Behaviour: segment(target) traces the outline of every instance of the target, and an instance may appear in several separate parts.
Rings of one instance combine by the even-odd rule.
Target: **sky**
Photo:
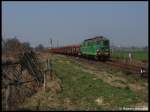
[[[112,45],[121,46],[139,46],[139,47],[148,45],[148,1],[130,2],[131,1],[125,2],[118,2],[114,1],[108,2],[97,1],[93,2],[87,1],[86,2],[76,1],[63,1],[51,2],[53,1],[45,2],[16,2],[6,1],[2,3],[2,36],[5,38],[11,38],[15,36],[22,42],[28,42],[34,47],[39,44],[43,44],[46,48],[50,46],[50,38],[52,38],[54,46],[61,46],[66,45],[79,44],[85,40],[97,36],[103,36],[109,39]]]

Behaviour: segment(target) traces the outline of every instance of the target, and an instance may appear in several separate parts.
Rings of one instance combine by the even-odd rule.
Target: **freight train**
[[[84,40],[80,45],[71,45],[62,47],[52,48],[50,51],[53,53],[55,53],[67,55],[79,56],[80,57],[93,58],[97,60],[109,60],[110,58],[110,48],[109,39],[106,38],[102,36],[96,36],[96,37]]]

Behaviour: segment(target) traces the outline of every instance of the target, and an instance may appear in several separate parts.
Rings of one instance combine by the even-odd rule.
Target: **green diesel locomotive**
[[[80,55],[82,56],[95,58],[96,60],[100,59],[101,60],[109,60],[110,56],[110,49],[109,40],[106,38],[102,36],[97,36],[97,37],[85,40],[84,41],[80,46]]]

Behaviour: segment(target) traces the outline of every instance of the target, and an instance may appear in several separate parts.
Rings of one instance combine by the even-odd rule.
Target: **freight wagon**
[[[71,46],[66,46],[57,48],[53,48],[52,47],[51,52],[60,54],[71,55],[78,56],[80,51],[80,45],[69,45]]]
[[[109,60],[110,56],[110,51],[109,40],[106,38],[102,36],[99,36],[89,39],[84,40],[80,45],[73,45],[61,47],[56,48],[52,48],[51,51],[51,52],[60,54],[71,55],[75,56],[88,57],[88,58],[91,57],[97,60],[101,59],[102,60]]]

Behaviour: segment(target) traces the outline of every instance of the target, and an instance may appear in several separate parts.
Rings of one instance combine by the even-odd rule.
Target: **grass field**
[[[148,60],[148,52],[144,51],[130,51],[132,54],[133,59],[136,60]],[[123,59],[128,58],[128,55],[129,51],[114,51],[112,55],[112,57],[117,58]]]
[[[53,57],[53,72],[55,73],[57,78],[61,79],[62,83],[63,90],[62,91],[58,93],[54,93],[51,91],[45,92],[41,91],[39,92],[34,96],[28,99],[23,106],[24,108],[32,110],[119,110],[119,108],[126,107],[134,107],[138,105],[143,106],[143,105],[147,105],[147,95],[148,97],[147,88],[147,83],[144,79],[134,78],[130,76],[126,76],[122,72],[113,70],[105,69],[101,66],[97,68],[97,65],[91,66],[82,62],[78,62],[73,60],[71,60],[64,56],[56,55],[54,56]],[[49,79],[48,86],[51,82]]]

